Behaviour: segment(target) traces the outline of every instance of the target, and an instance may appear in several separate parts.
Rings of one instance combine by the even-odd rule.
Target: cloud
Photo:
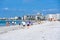
[[[44,11],[48,11],[46,10],[41,10]]]
[[[27,11],[25,9],[21,9],[13,8],[9,8],[5,7],[7,8],[1,8],[0,10],[4,10],[15,11],[21,11],[19,12],[23,11]]]
[[[10,8],[3,8],[3,10],[8,10]]]
[[[48,11],[54,11],[58,9],[56,9],[48,9]]]
[[[40,12],[40,10],[33,10],[33,12]]]
[[[44,11],[57,11],[59,9],[43,9],[45,10],[41,10]]]

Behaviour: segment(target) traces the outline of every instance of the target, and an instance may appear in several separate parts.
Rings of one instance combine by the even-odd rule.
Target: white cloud
[[[25,9],[21,9],[13,8],[2,8],[2,10],[6,10],[13,11],[25,11]]]
[[[44,9],[46,10],[41,10],[44,11],[57,11],[59,9]]]
[[[10,8],[3,8],[4,10],[8,10]]]
[[[47,10],[43,10],[41,11],[45,11]]]

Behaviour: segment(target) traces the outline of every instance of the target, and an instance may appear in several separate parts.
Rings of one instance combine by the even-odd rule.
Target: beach
[[[45,22],[41,24],[37,24],[37,23],[33,25],[31,25],[29,29],[27,27],[23,29],[22,30],[21,26],[18,25],[6,27],[1,27],[0,30],[0,40],[60,40],[60,21],[51,21],[53,22],[47,21],[43,21]]]

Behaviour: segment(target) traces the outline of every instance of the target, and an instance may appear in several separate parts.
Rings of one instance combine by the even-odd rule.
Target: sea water
[[[12,22],[16,22],[15,26],[16,25],[17,25],[23,21],[19,20],[0,20],[0,28],[2,26],[6,26],[6,22],[7,22],[11,23],[9,24],[12,25]]]

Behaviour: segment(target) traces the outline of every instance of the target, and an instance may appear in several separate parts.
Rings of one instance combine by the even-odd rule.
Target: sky
[[[44,15],[51,13],[60,13],[60,0],[0,0],[0,17],[9,17],[7,18],[12,17],[18,16],[22,17],[23,15],[32,14],[37,14],[38,12],[43,14]]]

